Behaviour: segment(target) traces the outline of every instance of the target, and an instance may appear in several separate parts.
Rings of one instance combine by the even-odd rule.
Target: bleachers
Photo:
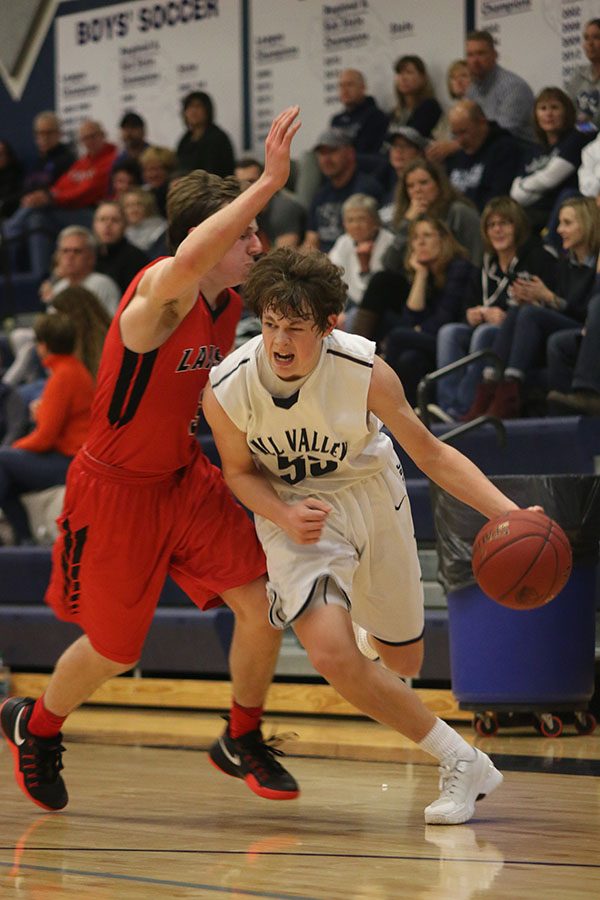
[[[6,663],[13,668],[50,669],[60,654],[81,632],[77,626],[56,619],[51,609],[44,605],[43,599],[50,572],[50,549],[43,547],[0,547],[0,622],[1,652]],[[227,656],[233,630],[233,619],[228,609],[218,608],[200,614],[179,587],[169,579],[164,587],[157,612],[149,633],[139,667],[147,672],[187,673],[197,675],[227,675]]]
[[[600,459],[600,419],[570,418],[506,421],[506,447],[499,447],[493,427],[486,426],[457,440],[455,444],[488,474],[537,474],[592,473],[598,470]],[[58,621],[42,602],[50,570],[50,549],[43,547],[0,547],[0,650],[9,666],[17,669],[50,668],[60,653],[80,632],[75,626]],[[169,580],[165,586],[140,665],[144,673],[227,676],[227,653],[232,631],[232,616],[226,608],[200,614],[177,586]],[[421,678],[427,681],[443,681],[449,678],[447,618],[443,593],[435,580],[437,558],[433,547],[435,539],[428,482],[398,447],[405,469],[422,564],[426,601],[426,656]],[[287,646],[301,675],[314,675],[302,654],[298,654],[292,640],[288,639]],[[215,463],[219,460],[211,437],[205,430],[198,437],[205,451]],[[280,671],[293,675],[291,662],[283,660]],[[433,426],[436,432],[443,435],[448,426]],[[35,647],[30,639],[35,633]]]
[[[29,273],[13,273],[9,280],[5,277],[0,277],[0,318],[14,317],[29,313],[38,312],[42,309],[39,294],[40,278]]]
[[[493,427],[489,424],[456,439],[452,444],[480,467],[487,475],[568,474],[588,474],[600,472],[600,418],[571,417],[505,420],[506,446],[500,446]],[[435,541],[428,484],[412,461],[398,446],[397,451],[403,464],[415,525],[415,532],[419,542]],[[439,436],[449,432],[451,425],[433,425],[433,431]]]

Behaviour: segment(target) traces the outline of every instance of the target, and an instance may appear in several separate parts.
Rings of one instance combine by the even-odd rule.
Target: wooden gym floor
[[[268,898],[307,900],[444,900],[545,898],[555,900],[600,897],[600,735],[578,736],[568,726],[560,739],[536,737],[530,727],[502,730],[494,738],[478,738],[465,722],[460,726],[469,740],[491,753],[506,776],[502,788],[477,806],[477,818],[467,825],[450,827],[424,826],[422,809],[437,793],[437,771],[431,759],[385,727],[358,719],[270,716],[265,731],[295,732],[286,763],[301,783],[302,793],[297,801],[273,802],[255,797],[241,782],[224,776],[209,765],[203,751],[221,731],[219,713],[86,707],[67,720],[65,773],[71,803],[63,813],[47,814],[33,806],[16,787],[12,775],[12,758],[4,741],[0,750],[0,897],[4,900],[88,900],[153,900],[157,898]]]

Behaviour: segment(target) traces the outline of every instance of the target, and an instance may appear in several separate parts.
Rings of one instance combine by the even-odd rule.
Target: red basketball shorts
[[[221,592],[250,583],[266,572],[265,558],[248,515],[233,497],[218,470],[200,453],[188,468],[168,476],[127,475],[80,452],[69,468],[64,508],[58,521],[59,536],[53,548],[52,571],[46,600],[59,618],[79,624],[98,653],[121,664],[137,662],[167,575],[172,577],[200,609],[218,605]]]

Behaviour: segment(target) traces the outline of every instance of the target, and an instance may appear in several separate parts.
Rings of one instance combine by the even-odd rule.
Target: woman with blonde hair
[[[447,114],[444,112],[432,133],[433,140],[427,151],[427,158],[440,162],[449,155],[457,151],[459,147],[454,138]],[[467,63],[465,59],[456,59],[449,65],[446,75],[446,85],[448,94],[453,103],[464,98],[471,81],[471,77]]]
[[[153,258],[157,247],[162,238],[166,253],[166,244],[164,240],[167,224],[166,219],[159,215],[155,197],[151,192],[140,188],[133,188],[125,192],[121,200],[121,204],[127,225],[125,232],[126,239]]]
[[[178,163],[176,152],[168,148],[157,146],[152,146],[145,149],[141,155],[139,160],[142,170],[144,185],[154,196],[160,214],[166,217],[166,203],[169,184],[176,171]]]

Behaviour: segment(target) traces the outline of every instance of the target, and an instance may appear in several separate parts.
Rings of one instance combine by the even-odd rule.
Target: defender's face
[[[262,335],[269,365],[276,376],[284,380],[292,381],[308,375],[316,366],[320,357],[323,338],[334,328],[336,317],[330,317],[331,324],[324,335],[318,331],[312,319],[291,319],[278,315],[275,311],[267,309],[262,316]]]
[[[263,252],[263,247],[257,233],[257,224],[254,220],[209,274],[216,279],[224,287],[234,287],[244,282],[247,278],[257,256]]]

